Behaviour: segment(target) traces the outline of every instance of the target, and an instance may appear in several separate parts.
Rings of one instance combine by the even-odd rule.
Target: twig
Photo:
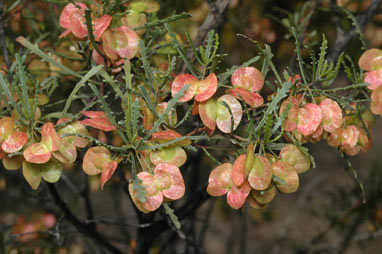
[[[92,227],[77,218],[70,210],[62,199],[56,188],[54,184],[50,183],[47,183],[48,188],[53,199],[56,204],[61,210],[64,214],[65,218],[79,231],[91,239],[97,244],[107,249],[111,253],[122,253],[122,251],[117,248],[108,241],[101,235]]]
[[[322,173],[316,177],[305,186],[301,191],[299,195],[295,204],[289,213],[283,225],[279,229],[277,235],[277,242],[272,249],[272,254],[278,254],[283,248],[286,239],[289,235],[291,227],[293,226],[295,221],[298,217],[298,215],[304,205],[312,190],[318,186],[330,176],[330,173],[326,172],[327,173]]]
[[[216,199],[212,199],[209,203],[209,205],[206,212],[205,216],[203,220],[202,227],[199,234],[198,244],[202,249],[203,247],[205,238],[205,234],[207,231],[209,224],[209,223],[211,220],[211,215],[213,210],[214,204]]]
[[[298,39],[301,45],[303,45],[304,37],[310,22],[310,20],[308,20],[305,25],[302,29],[302,30]],[[315,1],[312,1],[312,4],[310,12],[306,15],[311,17],[316,10],[318,5],[318,1],[317,0],[313,0]],[[293,70],[295,66],[297,58],[296,59],[297,53],[297,51],[295,51],[292,56],[289,65],[289,67]]]
[[[206,38],[209,31],[213,29],[217,30],[218,28],[222,26],[224,21],[223,16],[224,12],[228,6],[229,0],[218,0],[214,2],[211,0],[206,0],[209,6],[210,10],[203,24],[199,27],[198,32],[195,39],[193,43],[197,49],[201,45]],[[196,59],[191,49],[187,54],[188,59],[192,62]],[[179,67],[180,73],[185,73],[187,68],[184,63]]]
[[[333,18],[336,28],[337,35],[336,36],[336,40],[334,44],[333,50],[329,54],[327,58],[329,62],[333,62],[337,59],[341,52],[343,52],[347,47],[349,43],[357,34],[357,28],[355,27],[348,31],[343,31],[338,14],[336,14]],[[377,14],[378,8],[380,5],[381,0],[374,0],[370,5],[365,12],[356,16],[357,23],[358,23],[361,29],[367,24],[369,20]],[[331,8],[334,13],[337,7],[336,0],[331,0]]]
[[[239,233],[240,231],[239,240],[239,253],[242,254],[246,254],[247,252],[247,223],[247,210],[245,206],[244,204],[243,211],[237,211],[239,212],[240,228]]]
[[[2,45],[2,46],[4,61],[6,65],[7,69],[9,69],[11,65],[10,61],[9,56],[8,50],[6,44],[4,28],[4,21],[3,4],[3,0],[0,0],[0,41]]]

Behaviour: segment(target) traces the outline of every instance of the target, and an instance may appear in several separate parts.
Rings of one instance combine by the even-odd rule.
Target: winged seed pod
[[[189,85],[188,89],[185,91],[183,96],[179,98],[179,102],[186,102],[190,100],[195,97],[195,101],[200,102],[206,101],[214,95],[217,89],[218,81],[216,75],[212,73],[204,79],[199,81],[196,77],[190,74],[183,74],[176,76],[171,86],[171,91],[173,98],[185,85]]]
[[[253,108],[259,107],[263,104],[264,100],[259,93],[255,93],[263,87],[264,81],[264,77],[260,71],[253,67],[241,67],[234,72],[231,78],[231,82],[234,88],[226,91],[233,96],[238,99],[242,99],[249,105]]]
[[[251,187],[247,181],[239,186],[234,185],[232,181],[232,164],[228,163],[223,163],[225,164],[220,165],[211,171],[208,182],[207,191],[211,196],[222,196],[227,194],[227,202],[231,207],[235,209],[239,209],[244,204],[246,199],[250,193]]]
[[[185,187],[183,178],[179,168],[173,165],[165,163],[161,163],[156,166],[154,170],[154,175],[144,171],[137,174],[137,177],[142,180],[141,185],[145,187],[146,193],[145,198],[145,202],[141,202],[136,196],[136,192],[133,189],[133,183],[129,183],[129,189],[130,195],[134,203],[139,210],[145,213],[153,211],[157,209],[161,206],[162,202],[166,200],[168,201],[180,199],[184,195],[185,191]]]

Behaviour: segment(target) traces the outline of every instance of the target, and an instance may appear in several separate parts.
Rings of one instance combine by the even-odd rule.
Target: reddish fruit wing
[[[155,118],[154,114],[152,113],[150,109],[145,106],[142,108],[143,116],[143,127],[148,130],[151,130],[154,124]]]
[[[185,152],[181,147],[177,146],[177,147],[164,148],[150,153],[150,158],[151,162],[155,165],[157,165],[160,163],[168,163],[174,165],[178,167],[182,166],[186,161],[187,160],[187,156]]]
[[[228,93],[238,99],[243,99],[250,107],[255,108],[260,106],[263,105],[264,101],[263,97],[257,93],[253,93],[248,90],[238,87],[236,88],[227,90]]]
[[[25,144],[28,140],[28,137],[26,133],[18,131],[11,133],[7,139],[2,143],[1,147],[4,152],[9,153],[13,153],[19,151]]]
[[[153,141],[161,142],[163,141],[165,142],[177,139],[178,138],[182,137],[182,135],[175,131],[171,130],[167,130],[163,131],[159,131],[152,134],[152,137]]]
[[[155,176],[150,174],[146,172],[141,172],[137,174],[138,178],[142,179],[142,185],[145,186],[146,192],[147,190],[146,201],[143,203],[141,203],[143,208],[148,211],[153,211],[159,208],[163,201],[163,195],[156,185],[155,180]]]
[[[24,160],[23,156],[17,155],[19,156],[14,156],[10,157],[7,155],[6,155],[2,158],[2,162],[5,169],[10,170],[14,170],[18,169],[22,167],[22,164]]]
[[[293,100],[288,99],[283,101],[280,107],[280,111],[279,115],[281,116],[288,104],[291,103],[291,107],[285,119],[285,131],[290,132],[296,129],[297,128],[298,116],[298,107],[294,102],[293,104]]]
[[[117,47],[115,50],[121,58],[131,59],[135,57],[137,55],[139,48],[139,42],[140,38],[136,32],[130,28],[126,26],[119,26],[115,31],[115,35],[116,39]]]
[[[214,95],[217,89],[218,81],[216,75],[213,73],[211,73],[207,78],[196,83],[196,90],[195,101],[200,102],[206,101]]]
[[[41,129],[41,134],[42,138],[41,139],[41,143],[45,145],[50,151],[57,151],[59,148],[61,141],[61,140],[55,129],[53,124],[49,122],[49,123],[44,124]]]
[[[100,40],[102,35],[104,32],[109,26],[111,22],[112,18],[112,17],[108,15],[105,15],[93,21],[93,31],[96,42]]]
[[[183,178],[179,168],[171,164],[165,163],[161,163],[156,166],[154,170],[155,174],[160,174],[167,173],[171,178],[171,182],[170,188],[162,190],[163,196],[167,198],[167,199],[174,200],[180,199],[184,195],[185,191],[185,186]]]
[[[81,120],[80,123],[84,125],[88,126],[105,131],[111,131],[116,130],[116,127],[112,125],[108,119],[100,118],[96,118],[94,119],[89,119]]]
[[[281,160],[287,163],[294,168],[297,172],[298,173],[303,173],[310,169],[310,161],[308,157],[307,159],[307,156],[303,154],[297,146],[291,144],[286,146],[280,151],[280,154]]]
[[[342,111],[340,107],[337,102],[330,99],[325,99],[320,103],[319,107],[321,108],[322,116],[322,122],[324,130],[330,133],[333,132],[342,126],[343,120],[343,116]]]
[[[61,13],[59,21],[59,25],[63,28],[68,29],[70,28],[70,16],[74,11],[78,9],[74,4],[70,3],[66,5]],[[85,10],[86,9],[86,5],[82,3],[77,3],[81,8]]]
[[[208,100],[200,103],[198,104],[198,109],[200,117],[204,125],[210,130],[214,131],[216,127],[216,118],[217,116],[216,105],[215,101],[212,98]]]
[[[361,56],[358,63],[359,67],[364,70],[369,71],[376,70],[382,67],[382,51],[378,49],[371,49],[366,51],[361,55]]]
[[[189,84],[190,85],[188,89],[185,92],[183,96],[179,98],[179,102],[185,102],[189,101],[194,97],[195,93],[195,84],[198,80],[196,77],[190,74],[182,74],[177,76],[176,76],[171,86],[171,91],[173,98],[185,85]]]
[[[365,73],[364,82],[371,84],[367,87],[371,90],[374,90],[380,86],[382,85],[382,69],[379,70],[367,72]]]
[[[270,162],[264,157],[262,156],[256,156],[252,169],[250,169],[248,176],[248,181],[252,188],[256,190],[264,190],[268,187],[271,182],[272,178],[272,170]]]
[[[70,26],[70,13],[76,8],[74,4],[70,3],[63,8],[63,9],[60,16],[59,21],[59,25],[63,28],[68,29]]]
[[[15,128],[15,124],[13,119],[9,117],[2,117],[4,118],[0,118],[0,142],[8,138],[9,135],[13,132],[14,132]]]
[[[242,207],[246,200],[251,190],[251,187],[247,181],[245,181],[242,186],[236,187],[238,186],[233,186],[231,190],[227,193],[227,203],[234,209],[238,209]]]
[[[50,160],[50,161],[42,165],[41,164],[40,171],[41,177],[46,181],[52,183],[54,183],[58,181],[59,180],[62,173],[62,163],[59,162],[55,160]]]
[[[111,178],[115,171],[118,165],[119,164],[115,161],[111,161],[109,162],[104,164],[101,175],[100,180],[101,189],[103,189],[104,186],[107,181]]]
[[[115,50],[116,44],[116,38],[114,33],[109,29],[107,29],[103,34],[101,38],[102,38],[102,47],[106,56],[110,58],[112,61],[116,61],[120,58]]]
[[[39,186],[41,182],[40,168],[39,165],[28,163],[25,160],[22,165],[22,172],[25,179],[31,187],[32,189],[36,190]]]
[[[105,65],[105,59],[99,54],[97,50],[93,49],[92,54],[92,58],[95,63],[99,65]],[[99,48],[104,54],[102,46],[99,46]]]
[[[233,165],[232,174],[232,181],[234,185],[239,186],[243,184],[245,180],[246,176],[245,175],[245,167],[246,155],[244,154],[242,155],[240,155],[235,161]]]
[[[235,130],[238,126],[241,120],[243,112],[240,102],[231,95],[222,95],[218,100],[218,107],[216,124],[219,129],[220,130],[225,133],[230,133],[231,131],[231,124],[232,126],[231,116],[229,110],[222,104],[220,103],[224,102],[227,104],[231,111],[233,119],[234,125],[232,129]]]
[[[260,71],[253,67],[243,67],[238,69],[234,72],[232,76],[231,81],[234,87],[240,87],[248,90],[252,92],[255,92],[261,89],[264,83],[264,77]]]
[[[86,37],[88,34],[87,28],[85,22],[85,16],[84,18],[85,11],[82,9],[77,9],[73,11],[70,16],[70,30],[74,36],[81,39]]]
[[[150,196],[146,197],[146,202],[142,204],[142,207],[148,211],[154,211],[158,209],[161,205],[163,201],[163,196],[162,192],[158,192],[158,194],[154,196]]]
[[[259,209],[265,206],[264,204],[260,204],[253,196],[254,195],[249,195],[247,199],[249,204],[252,208]]]
[[[199,113],[199,103],[196,101],[195,100],[193,106],[192,111],[192,115],[198,115]]]
[[[68,143],[67,141],[63,139],[59,148],[57,151],[53,152],[53,156],[59,161],[63,163],[72,163],[76,160],[77,156],[77,154],[76,147],[72,144]]]
[[[101,118],[108,119],[106,113],[102,111],[80,111],[80,113],[90,118],[98,118],[96,119]]]
[[[320,107],[317,105],[309,103],[310,104],[306,104],[299,110],[298,117],[298,121],[297,128],[300,133],[305,136],[309,136],[315,132],[322,121],[322,115]]]
[[[337,147],[341,144],[342,134],[342,128],[339,128],[334,132],[329,135],[327,139],[328,145],[333,147]]]
[[[89,136],[89,132],[87,130],[84,125],[83,125],[78,121],[74,121],[69,123],[68,123],[63,127],[58,130],[58,134],[68,134],[72,133],[81,134],[87,136]],[[66,140],[68,143],[73,144],[77,147],[82,148],[86,147],[88,145],[89,141],[90,140],[80,137],[73,136],[70,136],[62,138],[62,140]],[[61,124],[62,122],[66,122],[66,120],[64,119],[59,119],[61,120],[57,121],[57,125]]]
[[[259,191],[255,190],[252,191],[252,195],[255,200],[261,204],[265,204],[269,203],[273,200],[275,196],[277,191],[275,186],[270,187],[272,188],[263,191]]]
[[[225,163],[221,165],[212,170],[210,174],[207,188],[207,192],[212,196],[221,196],[227,193],[228,191],[232,186],[231,171],[232,173],[232,164],[228,163]]]
[[[359,135],[359,131],[357,127],[353,125],[350,125],[343,129],[341,134],[341,147],[348,150],[354,148],[358,141]]]
[[[379,87],[371,93],[371,97],[370,110],[373,114],[378,115],[382,115],[382,86],[380,87]]]
[[[0,160],[7,154],[1,149],[1,145],[0,148]]]
[[[40,143],[34,143],[26,148],[23,153],[23,155],[26,161],[30,163],[34,163],[41,164],[45,163],[49,161],[51,157],[51,153],[49,149],[44,145]]]
[[[154,133],[153,132],[152,139],[153,141],[161,143],[165,143],[179,138],[183,137],[182,135],[175,131],[171,130],[164,130],[166,131],[161,131]],[[187,138],[186,138],[172,145],[172,147],[175,146],[186,146],[191,144],[191,140]]]
[[[147,4],[147,10],[146,8],[145,12],[148,13],[158,12],[160,8],[160,4],[156,1],[152,0],[144,0],[145,4]]]
[[[83,159],[83,170],[86,174],[91,175],[95,175],[100,174],[105,163],[109,162],[111,160],[111,156],[110,153],[107,148],[103,147],[92,147],[87,150]]]
[[[286,193],[290,193],[295,192],[298,188],[299,184],[299,180],[298,175],[295,169],[293,169],[290,165],[285,162],[281,161],[278,161],[272,164],[272,166],[273,174],[283,181],[284,181],[284,184],[278,183],[276,183],[276,187],[282,192]]]
[[[167,119],[166,123],[170,125],[175,125],[177,121],[177,115],[175,111],[170,111],[167,116],[164,116],[168,118]],[[159,116],[163,115],[168,106],[168,103],[166,102],[162,102],[157,105],[156,109]]]
[[[133,183],[129,183],[129,190],[130,196],[133,202],[137,208],[139,210],[144,213],[149,213],[149,211],[144,208],[143,207],[141,202],[137,199],[136,195],[136,191],[133,191]]]

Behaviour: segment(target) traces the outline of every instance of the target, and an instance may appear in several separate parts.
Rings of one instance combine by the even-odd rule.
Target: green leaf
[[[93,24],[91,16],[91,11],[89,8],[89,6],[87,6],[87,8],[85,11],[86,25],[90,40],[94,48],[98,53],[101,56],[105,59],[107,59],[104,54],[99,48],[94,36],[92,24]]]
[[[69,96],[67,101],[64,107],[63,112],[64,117],[67,113],[71,104],[71,103],[75,98],[77,93],[85,84],[88,80],[102,70],[103,70],[104,65],[99,65],[91,68],[89,72],[87,72],[85,76],[79,81],[73,89]]]
[[[194,44],[188,32],[185,32],[186,37],[188,42],[191,47],[191,48],[196,60],[197,60],[200,65],[204,65],[204,60],[202,61],[199,56],[197,52]]]
[[[146,198],[147,192],[145,188],[141,183],[142,180],[137,177],[136,164],[135,157],[133,154],[131,157],[132,170],[131,168],[133,187],[132,185],[133,192],[135,192],[136,197],[141,203],[145,203],[146,202]]]
[[[316,74],[315,79],[315,81],[317,81],[321,78],[321,74],[324,72],[323,67],[323,63],[326,62],[325,58],[327,47],[327,41],[324,34],[323,35],[323,40],[321,46],[321,50],[320,52],[318,65]]]
[[[277,118],[277,121],[272,129],[271,134],[273,135],[282,124],[283,124],[285,119],[289,112],[292,106],[292,103],[288,103],[281,116]]]
[[[183,96],[185,91],[189,88],[189,84],[187,84],[168,102],[168,105],[164,112],[157,120],[152,128],[143,139],[140,140],[139,145],[144,141],[148,140],[154,132],[156,132],[159,127],[165,120],[168,115],[173,109],[181,96]]]
[[[153,113],[156,118],[158,118],[159,117],[155,107],[146,89],[143,85],[139,85],[138,88],[140,90],[141,94],[140,94],[142,98],[143,98],[151,112]]]
[[[144,70],[146,75],[145,76],[147,79],[147,83],[153,92],[155,92],[155,88],[153,86],[153,81],[154,77],[153,76],[153,72],[150,65],[148,61],[147,50],[147,49],[143,40],[140,40],[139,43],[141,58],[140,58],[142,62],[142,66]]]
[[[131,123],[132,127],[131,129],[132,131],[133,139],[136,139],[138,136],[139,117],[140,106],[138,98],[137,97],[132,106],[132,119]]]
[[[278,104],[283,98],[285,98],[291,87],[291,82],[289,81],[282,85],[282,87],[277,89],[276,97],[274,98],[273,99],[267,108],[262,119],[260,121],[256,127],[254,131],[254,133],[258,133],[258,132],[263,126],[264,125],[268,115],[272,115],[272,112],[276,112]]]
[[[167,23],[165,23],[165,27],[167,30],[172,39],[174,46],[178,52],[181,58],[184,62],[187,68],[190,72],[193,75],[197,77],[196,71],[194,70],[193,66],[188,59],[183,51],[182,47],[177,39],[175,34]]]
[[[350,11],[345,8],[341,7],[337,7],[339,8],[344,12],[346,13],[348,17],[352,22],[353,26],[355,27],[356,31],[359,35],[359,38],[362,44],[361,50],[365,50],[367,49],[367,43],[364,35],[363,30],[358,23],[357,19]]]
[[[20,116],[22,121],[24,121],[27,119],[17,102],[15,100],[11,91],[10,91],[8,86],[6,82],[2,73],[0,73],[0,95],[1,99],[5,102],[7,102],[7,101],[4,96],[4,95],[7,96],[8,100],[9,100],[8,104],[11,104],[13,108],[15,108],[18,113]]]
[[[145,25],[134,28],[135,31],[149,28],[161,25],[165,25],[168,23],[182,19],[191,17],[193,15],[186,13],[180,13],[182,14],[177,14],[167,18],[160,20],[158,20],[151,22],[146,23]]]
[[[24,59],[19,56],[21,55],[17,54],[16,53],[17,71],[17,75],[19,79],[20,87],[21,85],[22,96],[19,96],[19,98],[25,110],[27,110],[28,119],[31,119],[31,109],[29,101],[28,89],[26,81],[26,75],[23,62],[24,62]]]
[[[162,204],[165,209],[166,214],[168,215],[173,224],[174,224],[175,228],[179,230],[181,228],[181,224],[178,219],[178,218],[175,214],[173,209],[169,207],[169,206],[166,202],[162,202],[164,203]]]
[[[25,38],[21,36],[20,36],[16,38],[16,41],[20,43],[23,46],[27,48],[39,56],[43,59],[47,61],[60,68],[64,74],[67,74],[72,75],[79,78],[82,78],[82,76],[76,72],[58,62],[53,59],[53,58],[46,54],[35,45],[34,45]]]
[[[102,106],[102,108],[106,114],[111,123],[115,126],[118,126],[114,116],[113,115],[109,106],[101,95],[97,87],[96,88],[94,84],[89,83],[89,85],[92,90],[97,97]],[[124,133],[117,127],[117,131],[120,136],[125,143],[125,144],[129,144],[129,142],[126,137]]]
[[[273,182],[277,184],[283,185],[287,183],[282,179],[274,175],[272,177]]]
[[[293,35],[295,39],[296,49],[296,53],[299,66],[300,72],[304,82],[304,84],[307,84],[307,80],[305,75],[305,71],[304,68],[305,64],[303,61],[301,53],[301,45],[300,40],[295,27],[291,27],[291,30]]]

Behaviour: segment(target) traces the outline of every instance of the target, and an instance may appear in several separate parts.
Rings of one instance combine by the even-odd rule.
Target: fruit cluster
[[[95,40],[93,46],[92,57],[95,63],[110,66],[118,66],[123,64],[125,60],[130,60],[138,54],[140,37],[133,29],[142,26],[147,22],[146,13],[153,13],[159,11],[159,5],[154,1],[146,0],[130,1],[127,14],[120,17],[116,16],[104,15],[97,18],[89,16],[92,23],[90,30],[87,24],[86,13],[88,6],[83,3],[70,3],[64,7],[59,20],[59,25],[65,30],[60,37],[63,37],[72,34],[77,39],[84,39],[88,37]],[[91,15],[96,15],[103,11],[95,5],[90,5]],[[143,28],[138,30],[141,35],[146,32]],[[117,72],[122,69],[118,68],[113,71]],[[116,26],[113,24],[120,24],[122,25]],[[88,35],[90,31],[92,34]]]
[[[360,109],[358,104],[344,103],[337,97],[322,93],[323,89],[315,89],[315,84],[326,80],[317,73],[318,78],[309,83],[298,75],[285,75],[285,81],[276,75],[277,90],[266,102],[260,92],[265,82],[264,74],[254,67],[233,67],[222,75],[216,75],[213,63],[218,47],[217,38],[213,49],[213,33],[209,33],[205,49],[199,48],[202,60],[197,59],[204,69],[198,74],[174,74],[176,58],[171,61],[156,54],[152,63],[145,60],[145,46],[140,37],[145,33],[145,29],[159,23],[165,27],[161,32],[162,41],[158,42],[158,49],[151,49],[150,54],[179,53],[180,40],[167,24],[168,20],[147,24],[147,18],[155,21],[159,5],[153,0],[135,0],[122,4],[116,15],[103,15],[113,13],[97,4],[71,3],[65,6],[60,17],[59,24],[65,30],[61,37],[68,37],[76,42],[73,51],[78,47],[89,49],[88,54],[98,66],[93,67],[93,77],[82,77],[96,95],[92,100],[99,99],[102,103],[102,111],[82,111],[77,115],[67,114],[67,107],[60,115],[55,125],[53,121],[44,121],[38,106],[33,114],[21,121],[17,120],[24,109],[14,110],[11,117],[0,117],[0,156],[5,168],[12,170],[22,167],[24,177],[33,189],[37,189],[43,179],[49,182],[58,182],[64,164],[75,163],[79,149],[87,149],[82,161],[83,171],[89,175],[100,175],[101,190],[113,175],[121,161],[127,162],[132,166],[129,190],[133,201],[139,210],[146,213],[156,210],[165,202],[180,199],[185,194],[185,183],[179,168],[187,162],[186,149],[206,148],[199,141],[216,139],[225,140],[241,148],[228,152],[231,162],[222,163],[210,172],[207,191],[211,196],[227,196],[227,202],[234,210],[242,207],[246,200],[255,208],[264,206],[274,198],[277,192],[294,193],[299,187],[299,174],[306,172],[311,166],[311,157],[301,145],[307,142],[315,143],[325,138],[328,144],[349,155],[355,155],[361,150],[365,152],[371,146],[371,130],[375,114],[382,115],[382,51],[377,49],[368,50],[360,57],[359,66],[366,71],[364,81],[370,84],[371,98],[370,111]],[[15,98],[2,96],[1,106],[30,106],[26,82],[22,91],[7,88],[5,80],[1,75],[0,86],[9,97],[16,90]],[[118,121],[104,99],[105,88],[112,89],[120,99],[125,122]],[[54,66],[45,66],[49,70],[48,77],[68,68],[61,57],[54,53],[49,62]],[[174,131],[189,119],[191,113],[197,128],[185,135]],[[118,145],[110,145],[107,141],[105,132],[111,132],[119,140]],[[33,60],[27,65],[31,74],[44,63]],[[180,103],[184,103],[182,119],[178,122],[176,107]],[[68,45],[61,45],[71,60],[79,58],[68,53]],[[124,71],[126,75],[110,76],[109,67],[113,67],[112,73]],[[91,136],[85,126],[95,128]],[[141,46],[142,58],[135,58]],[[47,98],[41,95],[41,104],[47,103]],[[36,77],[42,84],[47,76]],[[241,125],[247,125],[246,133],[242,138],[243,129]],[[101,93],[95,93],[99,88],[93,84],[101,84]],[[18,38],[19,42],[25,46],[25,38]],[[176,47],[170,47],[171,37]],[[334,75],[336,70],[327,66]],[[91,146],[91,141],[95,141],[96,146]],[[74,77],[75,71],[68,71]],[[50,57],[37,51],[46,58]]]
[[[359,60],[358,64],[360,68],[367,71],[364,76],[364,81],[369,84],[368,88],[372,91],[371,95],[371,99],[370,108],[371,112],[376,115],[382,115],[382,50],[374,48],[366,51],[362,54]]]
[[[249,144],[246,153],[237,157],[233,164],[225,163],[215,168],[211,173],[209,177],[207,192],[212,196],[221,196],[227,194],[227,202],[232,208],[237,209],[241,208],[245,202],[247,198],[250,205],[255,208],[259,208],[270,202],[276,196],[276,189],[282,192],[287,193],[295,192],[299,185],[299,181],[298,174],[306,172],[310,167],[310,159],[305,155],[294,145],[286,145],[280,152],[279,159],[270,154],[264,156],[254,155],[254,144]]]

